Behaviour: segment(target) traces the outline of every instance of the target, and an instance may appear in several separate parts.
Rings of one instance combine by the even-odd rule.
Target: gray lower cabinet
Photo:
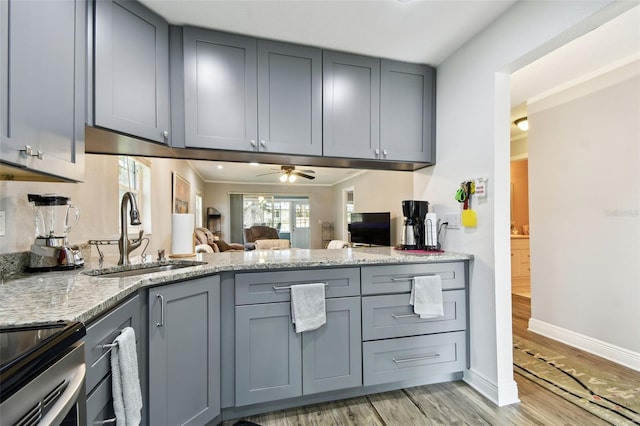
[[[84,139],[86,24],[86,4],[84,0],[37,1],[8,0],[0,2],[0,161],[4,163],[66,180],[80,181],[84,174]]]
[[[380,59],[332,51],[323,51],[323,156],[375,159],[381,158],[379,125],[380,119]]]
[[[95,0],[95,13],[93,22],[94,44],[89,48],[94,60],[93,75],[93,103],[89,104],[89,124],[110,129],[122,133],[157,142],[168,143],[170,134],[169,63],[169,31],[168,24],[164,19],[136,1],[112,0]]]
[[[362,385],[361,358],[360,297],[326,299],[327,323],[317,330],[296,334],[291,319],[291,304],[286,302],[236,306],[236,382],[235,406],[241,406],[354,387]]]
[[[435,163],[435,69],[426,65],[401,62],[381,59],[380,94],[380,149],[384,159],[401,161]]]
[[[155,287],[148,290],[149,350],[149,425],[203,425],[215,419],[220,413],[220,276],[212,276]]]
[[[146,407],[146,347],[145,342],[146,332],[143,328],[143,321],[142,314],[146,309],[139,296],[135,295],[112,310],[105,315],[88,324],[85,342],[85,361],[87,366],[86,381],[87,405],[87,426],[107,421],[114,422],[113,402],[111,390],[111,350],[109,346],[125,327],[132,327],[136,335],[138,362],[138,369],[143,397],[142,424],[147,424]]]

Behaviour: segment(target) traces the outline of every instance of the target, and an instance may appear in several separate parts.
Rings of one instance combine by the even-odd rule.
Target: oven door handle
[[[63,393],[47,413],[42,419],[40,424],[47,425],[60,424],[65,417],[74,405],[78,402],[78,398],[85,385],[86,365],[83,363],[70,370],[67,377],[69,383]]]

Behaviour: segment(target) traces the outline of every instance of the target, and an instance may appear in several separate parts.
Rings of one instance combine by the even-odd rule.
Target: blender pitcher
[[[63,239],[66,241],[69,232],[79,219],[80,213],[79,209],[69,203],[69,198],[53,194],[38,195],[36,194],[28,194],[28,199],[33,205],[34,210],[36,238],[57,239]],[[71,213],[72,209],[75,213]]]
[[[78,222],[80,213],[78,208],[70,204],[68,197],[61,196],[54,194],[28,194],[28,200],[32,205],[34,210],[35,230],[35,241],[31,247],[28,271],[32,272],[70,269],[82,267],[85,263],[79,247],[70,247],[68,243],[68,235],[73,226]]]

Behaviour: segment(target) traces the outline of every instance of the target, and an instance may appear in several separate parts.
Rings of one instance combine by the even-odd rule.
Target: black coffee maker
[[[428,207],[429,203],[427,201],[411,200],[402,201],[403,214],[405,218],[403,226],[402,243],[402,249],[409,250],[425,250],[425,218],[428,211]]]

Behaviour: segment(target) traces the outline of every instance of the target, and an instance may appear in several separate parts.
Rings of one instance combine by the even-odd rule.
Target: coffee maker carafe
[[[78,268],[84,266],[84,261],[81,251],[76,247],[70,247],[68,241],[68,234],[72,227],[78,222],[80,212],[76,207],[70,204],[68,197],[51,194],[40,195],[34,194],[28,194],[28,199],[34,208],[35,231],[35,240],[30,252],[30,260],[28,270],[33,272],[57,270],[65,270]]]
[[[402,202],[403,214],[405,218],[403,226],[402,241],[402,248],[406,250],[425,250],[425,236],[424,232],[425,218],[428,211],[428,201],[410,200],[406,200]]]

